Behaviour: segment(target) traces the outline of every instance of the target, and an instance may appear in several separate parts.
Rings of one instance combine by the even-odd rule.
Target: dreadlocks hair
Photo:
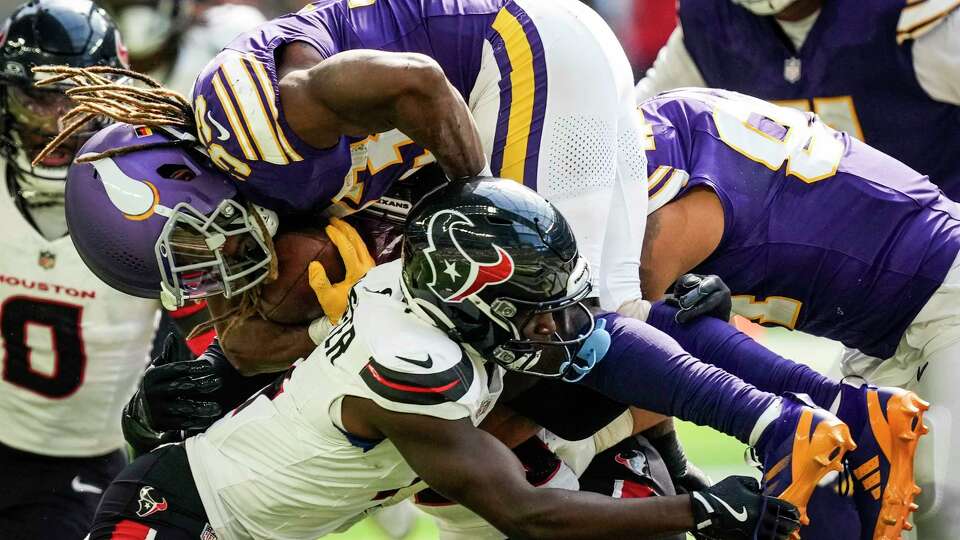
[[[38,153],[33,162],[34,167],[89,121],[99,116],[115,121],[152,127],[171,126],[196,136],[197,132],[192,106],[184,96],[175,91],[167,89],[149,76],[131,70],[106,66],[94,66],[81,68],[62,65],[45,65],[32,68],[33,73],[46,73],[53,74],[35,83],[38,88],[59,85],[70,86],[63,92],[78,105],[61,119],[62,128],[59,134]],[[187,146],[195,143],[183,139],[165,142],[150,143],[83,155],[77,158],[77,162],[88,162],[151,148],[167,146]],[[148,88],[133,86],[129,81],[140,81]]]

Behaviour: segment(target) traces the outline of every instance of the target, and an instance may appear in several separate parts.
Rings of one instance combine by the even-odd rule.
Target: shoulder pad
[[[473,383],[475,376],[473,363],[467,354],[455,343],[442,335],[434,335],[421,324],[419,329],[397,329],[398,333],[388,332],[370,346],[371,356],[361,370],[360,376],[368,388],[378,395],[390,401],[415,405],[434,405],[446,402],[456,402],[465,395]],[[415,330],[411,334],[402,330]]]
[[[357,307],[353,315],[358,334],[363,337],[365,361],[360,370],[360,376],[366,386],[376,394],[389,401],[413,405],[434,405],[446,402],[456,402],[467,393],[475,378],[474,363],[462,348],[438,328],[425,321],[408,309],[399,292],[399,261],[374,267],[354,288],[358,295]]]
[[[916,39],[930,31],[946,19],[960,4],[960,0],[908,0],[907,4],[902,10],[897,27],[897,43],[901,44],[907,40]]]

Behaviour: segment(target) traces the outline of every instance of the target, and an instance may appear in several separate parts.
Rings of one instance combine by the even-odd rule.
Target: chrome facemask
[[[238,202],[228,199],[221,202],[209,216],[205,216],[187,203],[179,203],[173,210],[155,246],[155,250],[162,277],[161,301],[167,309],[176,309],[186,302],[219,294],[231,298],[258,285],[269,276],[273,257],[269,244],[269,237],[276,233],[277,219],[273,212],[259,207],[254,208],[267,230],[260,226],[257,219]]]

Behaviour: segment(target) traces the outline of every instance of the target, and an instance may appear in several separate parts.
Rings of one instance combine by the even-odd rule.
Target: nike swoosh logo
[[[745,506],[742,506],[739,512],[735,511],[729,504],[715,495],[710,492],[710,495],[719,502],[722,506],[726,508],[731,515],[739,522],[745,522],[748,516]]]
[[[230,133],[226,130],[224,126],[214,119],[211,114],[211,111],[207,111],[207,118],[216,128],[218,132],[217,139],[221,141],[227,141],[230,137]]]
[[[81,482],[79,476],[75,476],[71,482],[71,487],[75,492],[79,493],[83,493],[102,494],[104,489],[94,485]]]
[[[413,364],[423,368],[428,369],[432,368],[433,364],[432,359],[429,354],[425,360],[412,359],[400,356],[395,357],[399,359]]]
[[[364,286],[364,290],[368,292],[373,294],[377,294],[389,296],[392,296],[393,293],[391,288],[387,288],[380,290],[372,290],[365,287]]]
[[[918,383],[926,370],[929,364],[930,363],[925,363],[918,369],[917,374],[917,381]]]

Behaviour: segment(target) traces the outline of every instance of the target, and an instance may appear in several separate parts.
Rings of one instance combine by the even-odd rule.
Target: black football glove
[[[795,506],[779,499],[761,494],[759,485],[754,478],[740,476],[731,476],[707,489],[690,493],[695,523],[694,535],[698,538],[713,540],[755,539],[759,540],[785,540],[800,527],[799,513]]]
[[[211,397],[223,384],[222,378],[209,360],[203,357],[190,361],[175,361],[178,354],[178,341],[174,334],[169,334],[164,342],[161,354],[153,360],[144,374],[138,389],[123,411],[122,425],[125,438],[138,453],[148,452],[160,444],[179,439],[179,430],[202,431],[222,415],[221,406]]]
[[[674,286],[671,297],[664,302],[679,309],[675,317],[677,322],[683,324],[702,316],[709,316],[729,322],[732,308],[731,291],[718,276],[711,275],[685,274],[678,279]]]

